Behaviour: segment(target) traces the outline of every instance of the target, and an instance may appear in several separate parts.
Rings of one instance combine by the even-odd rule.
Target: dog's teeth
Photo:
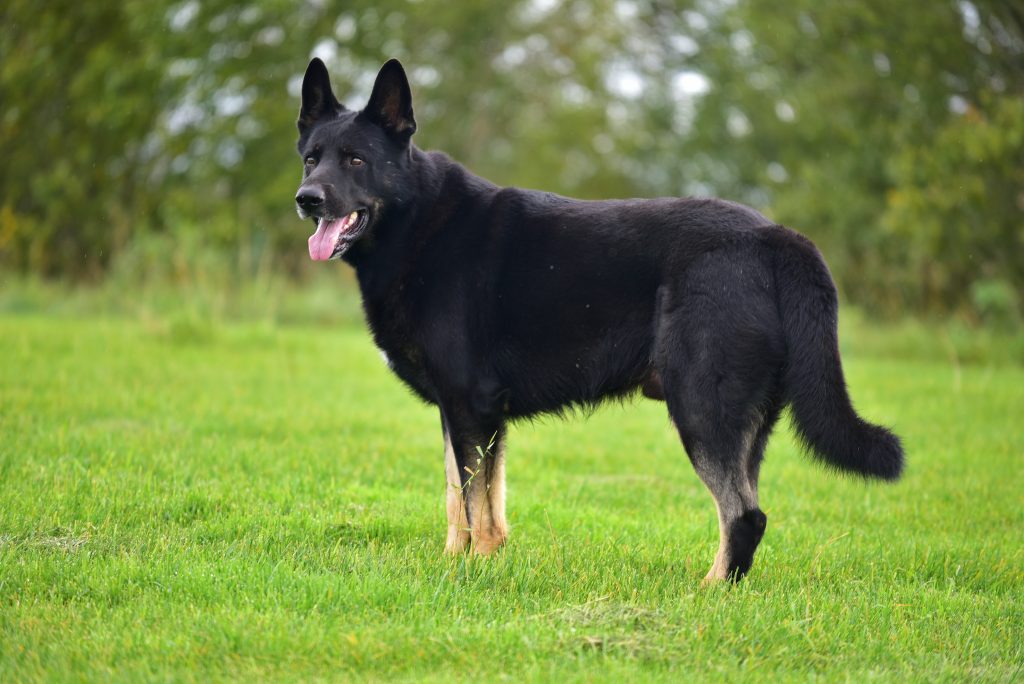
[[[353,211],[349,216],[350,221],[355,221],[358,215],[358,211]]]

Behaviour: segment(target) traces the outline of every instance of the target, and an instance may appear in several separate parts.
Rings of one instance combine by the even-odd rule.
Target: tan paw
[[[470,542],[470,533],[468,529],[457,525],[449,525],[448,530],[448,534],[444,550],[446,554],[455,555],[465,552],[469,546]]]
[[[478,530],[474,532],[472,542],[472,549],[474,554],[487,556],[491,554],[501,547],[506,541],[508,536],[507,531],[495,528],[484,530]]]

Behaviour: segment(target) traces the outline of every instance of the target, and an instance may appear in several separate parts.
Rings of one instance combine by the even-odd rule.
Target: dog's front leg
[[[467,496],[473,551],[478,554],[487,555],[497,550],[506,542],[508,535],[508,528],[505,512],[505,448],[504,431],[499,429],[486,447],[478,450],[476,456],[476,475],[469,484]]]
[[[449,431],[446,424],[444,430],[445,467],[446,481],[446,509],[448,525],[448,529],[445,552],[451,554],[457,554],[462,552],[468,547],[470,540],[470,531],[462,481],[457,460]]]
[[[505,515],[505,496],[504,427],[500,425],[491,430],[467,427],[462,422],[444,420],[446,468],[446,508],[448,520],[448,534],[445,549],[449,554],[463,552],[471,542],[473,552],[482,555],[490,554],[504,544],[508,535],[508,527]]]

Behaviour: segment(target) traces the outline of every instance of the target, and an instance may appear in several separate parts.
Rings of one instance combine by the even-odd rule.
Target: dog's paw
[[[448,530],[448,534],[444,549],[445,554],[456,555],[465,552],[469,546],[470,542],[470,534],[469,530],[457,525],[449,525]]]
[[[486,556],[493,553],[506,543],[508,535],[506,530],[494,528],[493,529],[475,530],[472,536],[472,550],[474,554]]]

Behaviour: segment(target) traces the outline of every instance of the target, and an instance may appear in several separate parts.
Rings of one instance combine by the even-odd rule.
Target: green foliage
[[[893,182],[883,226],[904,248],[907,260],[899,272],[907,290],[910,280],[917,285],[915,305],[939,311],[952,303],[959,306],[969,305],[987,322],[1006,326],[1019,323],[1020,305],[1016,294],[1024,289],[1024,158],[1024,97],[996,99],[985,107],[987,114],[975,109],[948,122],[927,145],[909,146],[893,158]]]
[[[706,165],[726,169],[713,190],[769,207],[775,219],[810,235],[822,247],[845,295],[875,313],[962,311],[977,317],[980,303],[970,292],[984,279],[1019,290],[1024,269],[1024,204],[1021,199],[1024,152],[1021,141],[1024,88],[1024,15],[1000,2],[892,2],[824,3],[802,0],[779,4],[753,1],[738,3],[722,16],[716,34],[699,56],[714,86],[701,105],[689,146],[695,157],[714,147]],[[1005,297],[1003,320],[1019,320],[1019,303]],[[692,177],[709,177],[713,171],[697,169]]]
[[[168,327],[109,320],[0,315],[0,635],[0,681],[449,681],[454,677],[482,681],[1014,681],[1022,661],[1024,550],[1020,544],[1023,434],[1019,428],[1020,366],[974,366],[956,376],[948,363],[856,354],[862,327],[843,339],[852,396],[865,417],[895,426],[909,450],[907,479],[894,485],[869,485],[822,471],[802,455],[784,426],[771,442],[760,489],[769,527],[751,575],[735,588],[697,589],[717,547],[714,505],[687,460],[661,403],[607,406],[589,418],[515,426],[509,444],[510,546],[490,559],[444,557],[444,457],[436,410],[419,403],[389,374],[362,327],[296,328],[178,322]]]
[[[157,44],[144,38],[163,33],[162,14],[148,10],[148,3],[61,3],[47,8],[29,0],[10,0],[0,10],[0,159],[0,257],[13,265],[39,273],[95,274],[106,266],[114,251],[124,245],[131,233],[151,221],[161,187],[147,179],[152,131],[168,99],[160,96],[159,86],[165,66]]]
[[[192,242],[198,225],[204,249],[258,253],[272,269],[292,275],[306,271],[301,228],[289,202],[300,172],[293,150],[299,78],[311,53],[326,57],[340,98],[353,108],[363,104],[379,63],[391,56],[406,62],[413,84],[420,146],[443,149],[495,182],[541,188],[583,197],[714,194],[745,201],[814,238],[822,246],[846,297],[875,314],[957,312],[972,321],[1015,327],[1022,319],[1021,109],[1024,98],[1024,17],[1017,6],[996,0],[868,0],[850,3],[679,0],[672,3],[623,0],[481,3],[394,0],[302,3],[177,0],[69,5],[9,0],[0,10],[0,265],[23,273],[99,277],[150,233]]]

